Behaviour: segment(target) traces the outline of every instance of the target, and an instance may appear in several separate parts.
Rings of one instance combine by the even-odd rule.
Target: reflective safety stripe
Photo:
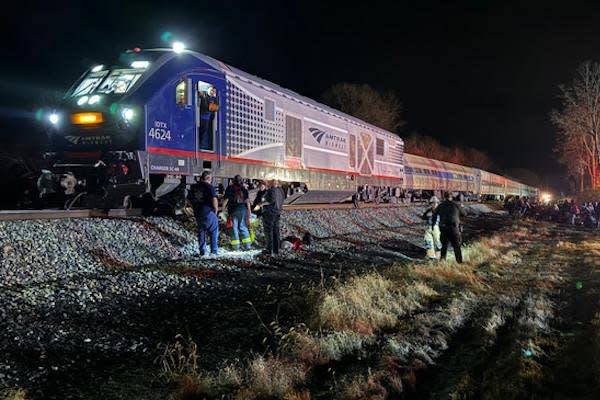
[[[251,243],[252,243],[252,239],[249,237],[247,238],[243,238],[241,242],[244,244]]]
[[[240,241],[238,240],[234,240],[236,239],[230,241],[231,245],[234,245],[235,246],[240,244]]]

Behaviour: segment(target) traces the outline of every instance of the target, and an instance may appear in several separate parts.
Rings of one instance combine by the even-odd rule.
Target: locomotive
[[[495,186],[485,171],[405,154],[403,140],[396,135],[200,53],[188,50],[178,43],[172,48],[127,50],[113,65],[95,65],[84,73],[67,92],[59,106],[47,115],[52,151],[47,154],[53,168],[39,179],[40,186],[59,185],[59,190],[48,189],[48,193],[59,192],[65,196],[65,207],[86,206],[102,207],[129,206],[143,194],[156,199],[169,199],[174,206],[181,198],[186,186],[205,170],[211,170],[218,186],[226,186],[230,177],[239,174],[251,181],[276,178],[284,182],[288,190],[287,203],[323,203],[342,202],[354,198],[368,199],[373,192],[384,193],[387,199],[397,199],[403,191],[418,190],[436,191],[449,190],[481,195],[509,195],[509,189],[534,193],[535,188],[523,189],[521,184],[509,185],[502,176]],[[423,163],[432,166],[436,168],[423,168]]]

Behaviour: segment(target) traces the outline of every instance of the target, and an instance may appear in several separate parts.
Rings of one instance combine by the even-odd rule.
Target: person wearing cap
[[[425,211],[421,218],[427,221],[427,225],[424,236],[427,253],[427,257],[431,259],[437,259],[437,254],[441,249],[439,222],[439,215],[434,222],[433,218],[433,214],[439,204],[439,199],[434,195],[429,200],[430,205]]]
[[[460,218],[466,215],[466,213],[460,205],[452,201],[450,192],[444,192],[444,200],[434,211],[432,217],[432,225],[435,221],[439,221],[441,248],[441,260],[445,260],[447,252],[448,244],[451,243],[453,247],[456,260],[458,263],[462,263],[460,223]]]
[[[228,186],[225,190],[223,208],[232,219],[232,235],[231,244],[234,251],[240,250],[240,244],[243,245],[244,250],[250,250],[252,241],[249,230],[251,213],[248,190],[244,187],[241,175],[236,175],[233,179],[233,183]]]
[[[210,238],[210,247],[212,255],[218,255],[218,220],[217,216],[218,208],[218,202],[215,189],[211,182],[213,177],[210,172],[204,171],[201,176],[199,182],[191,186],[187,196],[192,205],[198,228],[198,232],[199,252],[200,256],[204,256],[206,251],[206,233]]]

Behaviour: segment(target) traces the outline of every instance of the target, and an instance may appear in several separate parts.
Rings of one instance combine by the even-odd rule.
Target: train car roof
[[[352,123],[375,131],[380,134],[388,136],[392,139],[403,142],[402,138],[398,135],[366,122],[307,97],[299,94],[289,89],[284,88],[274,83],[243,71],[239,69],[204,54],[190,50],[185,50],[185,52],[178,54],[167,48],[159,48],[157,49],[146,49],[141,52],[165,52],[168,59],[160,63],[161,65],[173,58],[185,54],[189,54],[205,63],[229,76],[235,77],[264,89],[278,94],[292,100],[319,110],[328,114],[342,119]]]
[[[405,158],[405,165],[408,163],[409,159],[413,158],[414,159],[418,159],[423,162],[432,161],[440,163],[444,165],[451,166],[449,167],[460,169],[476,169],[476,168],[468,166],[457,164],[454,163],[441,160],[434,159],[413,154],[408,153],[404,152]]]

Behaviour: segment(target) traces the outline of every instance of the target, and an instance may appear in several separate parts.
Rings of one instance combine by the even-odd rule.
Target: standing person
[[[264,181],[260,181],[258,185],[258,191],[254,200],[252,203],[252,211],[258,216],[262,216],[263,210],[262,211],[262,206],[266,201],[265,197],[267,193],[267,186],[265,182]]]
[[[192,185],[188,194],[188,200],[191,202],[198,228],[199,252],[200,256],[204,256],[206,251],[206,234],[210,235],[210,242],[211,254],[218,255],[218,220],[217,216],[218,208],[218,202],[215,189],[211,183],[212,177],[211,172],[205,171],[201,175],[199,183]]]
[[[279,222],[285,196],[284,190],[280,187],[280,181],[275,179],[271,183],[270,187],[266,194],[265,198],[266,202],[263,206],[263,224],[266,243],[266,248],[264,253],[268,255],[277,255],[279,252],[281,239],[280,238],[280,229]]]
[[[436,219],[437,220],[433,220],[433,214],[439,204],[439,199],[434,195],[429,199],[430,207],[426,210],[422,216],[422,219],[427,220],[427,227],[424,235],[424,239],[426,244],[427,253],[427,257],[431,259],[436,259],[436,252],[440,250],[442,246],[440,240],[439,217],[438,215]]]
[[[223,209],[227,209],[227,214],[232,217],[233,228],[231,243],[234,252],[240,250],[240,243],[246,251],[251,248],[251,240],[249,231],[250,221],[250,216],[251,212],[249,198],[247,189],[243,185],[243,181],[241,175],[236,175],[233,179],[233,183],[226,188],[224,198]]]
[[[457,262],[462,263],[461,241],[460,222],[460,217],[466,215],[461,206],[451,200],[451,194],[448,192],[444,192],[444,200],[435,210],[432,215],[432,220],[435,221],[438,217],[441,236],[441,260],[445,260],[446,258],[448,243],[452,244]]]
[[[200,114],[198,132],[198,136],[199,148],[202,150],[211,150],[213,147],[213,139],[212,135],[215,115],[219,108],[219,105],[216,88],[214,86],[210,86],[205,92],[200,92],[198,97],[200,110]]]

